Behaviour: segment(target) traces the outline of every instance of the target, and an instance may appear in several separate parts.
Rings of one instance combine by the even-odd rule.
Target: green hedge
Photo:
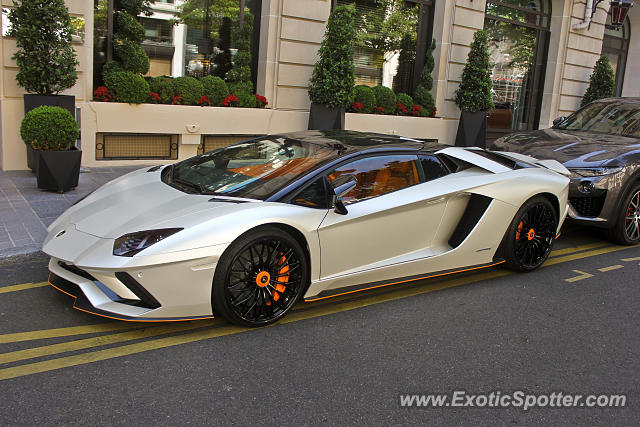
[[[376,106],[384,109],[384,114],[389,115],[395,114],[397,107],[396,100],[396,96],[394,92],[389,88],[384,86],[379,85],[372,88],[376,98]]]
[[[223,79],[217,76],[207,76],[200,79],[204,89],[204,93],[208,98],[213,106],[221,106],[223,101],[230,93],[229,87]]]
[[[365,113],[369,114],[372,113],[376,105],[376,97],[371,87],[364,85],[360,85],[355,87],[354,92],[354,103],[356,102],[361,103],[364,107],[361,113]]]
[[[68,150],[74,145],[79,135],[79,129],[76,121],[70,112],[63,108],[51,106],[40,106],[28,112],[21,123],[20,132],[22,138],[25,143],[38,150],[54,150],[61,151]]]
[[[124,69],[139,74],[146,74],[149,69],[149,59],[141,46],[136,42],[128,40],[115,38],[114,41],[114,52]]]
[[[122,71],[118,72],[114,72],[104,73],[105,86],[112,91],[113,91],[119,102],[125,102],[133,104],[137,104],[144,103],[148,98],[150,91],[149,85],[143,77],[128,71]]]
[[[173,79],[169,77],[154,77],[149,80],[150,92],[157,93],[160,97],[160,102],[164,104],[169,104],[172,102],[172,98],[175,94],[175,88],[173,83]]]
[[[405,93],[399,93],[396,98],[397,102],[403,104],[407,111],[407,113],[410,113],[414,104],[412,103],[414,102],[411,96]]]
[[[197,105],[197,103],[204,93],[204,88],[202,83],[194,77],[184,76],[172,79],[176,94],[182,98],[182,103],[185,105]]]

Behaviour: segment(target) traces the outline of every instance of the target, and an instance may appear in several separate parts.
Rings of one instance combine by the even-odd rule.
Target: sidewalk
[[[51,223],[71,205],[103,184],[120,176],[144,166],[116,167],[83,169],[80,175],[79,184],[76,189],[62,194],[37,189],[35,174],[29,171],[0,171],[0,259],[16,255],[23,255],[40,251],[42,244],[47,233],[46,228]]]

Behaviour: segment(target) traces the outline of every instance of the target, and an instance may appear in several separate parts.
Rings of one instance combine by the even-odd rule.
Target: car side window
[[[424,175],[420,181],[425,182],[433,180],[449,174],[449,171],[445,165],[434,155],[419,155]]]
[[[343,175],[353,175],[357,181],[356,187],[343,196],[343,202],[347,204],[375,197],[415,185],[421,182],[422,167],[416,155],[382,155],[362,158],[346,164],[335,169],[327,177],[329,182]]]
[[[291,203],[296,205],[321,209],[328,209],[328,198],[325,186],[324,178],[321,178],[314,181],[313,183],[302,190],[291,199]]]

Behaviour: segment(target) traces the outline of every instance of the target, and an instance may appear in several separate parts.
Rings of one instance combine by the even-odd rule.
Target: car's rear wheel
[[[615,225],[610,229],[608,234],[611,241],[624,245],[632,245],[640,242],[640,184],[636,184],[626,193],[615,221]]]
[[[240,238],[231,244],[220,259],[215,271],[212,292],[212,303],[215,314],[220,314],[232,323],[253,327],[267,325],[276,321],[285,316],[301,296],[307,280],[307,260],[304,252],[297,240],[277,227],[263,227]]]
[[[507,268],[518,271],[530,271],[539,267],[549,256],[555,237],[558,221],[554,207],[547,199],[541,196],[537,196],[530,199],[520,208],[509,227],[504,242],[504,257]]]

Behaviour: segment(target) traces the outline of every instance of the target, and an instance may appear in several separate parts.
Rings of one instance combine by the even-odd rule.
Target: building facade
[[[425,138],[437,138],[441,143],[453,144],[460,113],[453,100],[465,64],[474,32],[484,28],[489,34],[495,108],[488,117],[488,137],[497,137],[511,131],[549,127],[556,117],[569,115],[578,108],[596,60],[606,52],[616,73],[617,96],[640,96],[640,80],[633,76],[640,68],[640,7],[631,8],[622,28],[614,29],[608,24],[610,3],[606,0],[598,4],[592,16],[593,0],[156,0],[152,15],[141,17],[146,36],[143,46],[150,58],[150,75],[199,76],[220,71],[217,57],[222,51],[224,25],[237,26],[237,17],[225,21],[223,15],[232,16],[242,2],[246,11],[242,18],[252,26],[252,75],[256,92],[267,97],[270,108],[265,110],[143,104],[137,105],[92,102],[93,92],[100,79],[99,68],[104,61],[105,0],[65,0],[79,30],[73,42],[80,63],[77,85],[65,93],[75,95],[80,124],[84,166],[164,162],[176,160],[253,135],[306,129],[310,103],[307,88],[331,10],[339,4],[356,3],[358,35],[354,57],[357,84],[390,86],[397,92],[412,93],[425,60],[427,49],[435,39],[432,93],[436,102],[436,115],[432,118],[347,114],[346,128]],[[7,36],[6,9],[12,7],[13,0],[1,0],[3,9],[0,78],[0,165],[3,170],[26,169],[26,154],[18,130],[24,114],[23,91],[16,83],[15,41]],[[133,148],[156,145],[160,148],[145,157]],[[206,21],[197,10],[201,3],[210,5],[211,14]],[[104,148],[122,146],[122,155]]]

